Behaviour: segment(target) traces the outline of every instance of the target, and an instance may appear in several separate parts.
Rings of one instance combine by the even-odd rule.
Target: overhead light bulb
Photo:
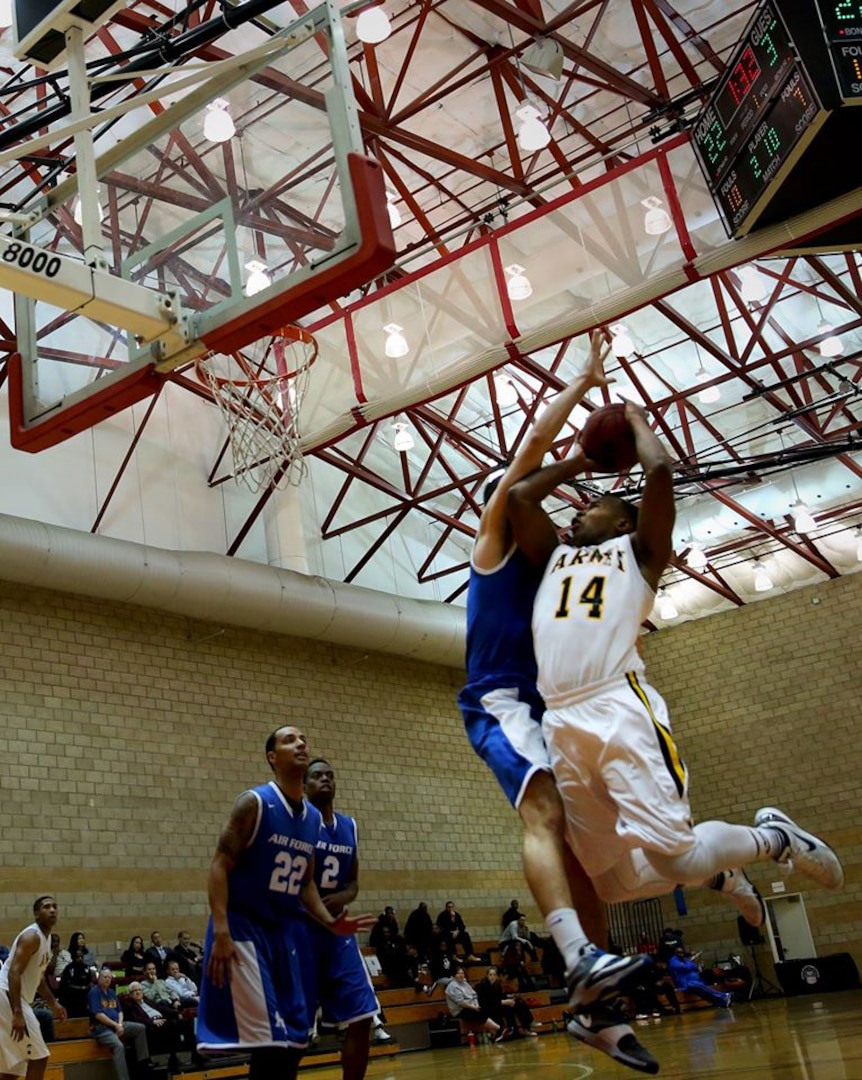
[[[721,396],[719,386],[713,385],[705,387],[698,392],[698,399],[701,404],[710,404],[719,400]],[[709,373],[702,367],[695,373],[695,378],[702,381],[710,378]]]
[[[794,526],[798,534],[806,534],[812,532],[816,527],[816,523],[809,510],[800,499],[793,507]]]
[[[391,33],[391,23],[383,7],[378,4],[362,10],[357,18],[356,31],[358,39],[366,44],[379,44],[388,38]]]
[[[650,196],[640,201],[646,209],[644,220],[644,230],[649,235],[661,235],[669,231],[672,226],[672,221],[661,200],[655,196]]]
[[[537,152],[550,144],[551,140],[551,134],[547,126],[542,120],[539,112],[534,106],[527,104],[517,110],[516,114],[520,121],[520,125],[517,140],[521,149],[527,152]]]
[[[245,295],[249,297],[253,296],[269,287],[272,283],[272,279],[267,271],[266,265],[256,260],[251,260],[244,265],[249,274],[244,289]]]
[[[392,446],[398,452],[408,452],[414,448],[415,443],[409,429],[409,425],[404,420],[397,420],[392,423],[393,439]]]
[[[774,586],[772,579],[761,562],[758,560],[753,564],[754,576],[754,588],[756,592],[763,592],[771,590]]]
[[[390,224],[393,229],[399,227],[402,223],[402,217],[395,204],[397,197],[394,193],[387,191],[386,193],[387,207]]]
[[[228,102],[224,99],[218,98],[208,104],[203,129],[204,135],[209,141],[217,143],[229,141],[234,135],[236,130],[234,122],[228,110]]]
[[[825,334],[829,335],[819,343],[818,348],[820,355],[827,358],[834,358],[843,354],[844,347],[839,337],[833,333],[833,326],[824,320],[821,320],[817,328],[817,334]]]
[[[702,548],[691,540],[686,558],[687,563],[693,570],[700,571],[706,569],[708,562],[707,556]]]
[[[677,618],[679,613],[671,597],[667,592],[665,588],[660,588],[658,597],[659,615],[663,620],[671,620]]]
[[[531,284],[525,273],[525,268],[517,264],[513,264],[505,268],[505,272],[508,276],[507,285],[507,293],[510,300],[522,300],[527,298],[532,295],[533,289]]]
[[[562,48],[558,42],[552,38],[543,38],[539,37],[521,54],[521,65],[541,75],[546,75],[556,80],[560,80],[564,62],[564,56]]]
[[[518,399],[517,391],[510,378],[500,372],[494,376],[493,380],[497,404],[502,407],[508,407],[517,403]]]
[[[73,220],[80,226],[83,221],[83,210],[80,195],[75,200],[73,206]],[[101,224],[104,220],[104,210],[100,202],[97,203],[98,219]],[[0,20],[0,26],[2,26],[2,20]]]
[[[385,345],[385,355],[390,358],[399,358],[405,356],[409,351],[409,346],[402,332],[403,328],[394,322],[384,325],[383,330],[387,333],[387,337]]]
[[[632,340],[628,334],[627,329],[624,324],[619,323],[611,326],[610,330],[613,335],[611,345],[611,349],[615,357],[620,358],[624,358],[630,355],[634,350],[634,346]]]
[[[768,291],[766,283],[756,267],[749,263],[738,268],[737,272],[741,281],[741,286],[740,290],[742,298],[746,303],[758,303],[764,299]]]

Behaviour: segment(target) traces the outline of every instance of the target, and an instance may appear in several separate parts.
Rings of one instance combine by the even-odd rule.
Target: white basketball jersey
[[[636,647],[641,624],[651,611],[655,597],[654,591],[644,579],[634,554],[630,533],[594,546],[575,547],[561,544],[551,556],[535,600],[532,625],[538,670],[538,688],[549,706],[564,704],[567,699],[581,696],[586,688],[622,676],[629,671],[641,672],[644,668]]]
[[[23,930],[15,939],[11,947],[9,955],[0,970],[0,989],[8,990],[9,969],[14,961],[19,940],[24,933],[35,930],[41,939],[40,946],[30,959],[21,976],[21,994],[22,1000],[32,1005],[44,972],[47,967],[51,957],[50,935],[43,933],[35,922]]]

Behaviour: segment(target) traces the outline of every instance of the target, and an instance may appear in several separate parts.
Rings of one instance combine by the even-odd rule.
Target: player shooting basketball
[[[670,557],[675,513],[671,461],[640,407],[628,402],[624,413],[632,429],[645,483],[639,509],[612,494],[596,499],[575,519],[569,542],[563,543],[540,503],[558,484],[592,467],[580,446],[569,460],[544,468],[512,486],[507,500],[517,545],[535,567],[545,567],[534,605],[533,633],[537,664],[537,685],[547,704],[542,727],[566,814],[568,840],[603,901],[615,902],[668,893],[677,884],[700,884],[726,867],[767,860],[787,862],[825,887],[836,888],[844,882],[841,864],[830,847],[772,807],[757,812],[753,828],[713,820],[693,827],[688,796],[688,775],[673,739],[665,702],[643,679],[644,666],[636,648],[640,628],[652,608],[656,589]]]
[[[579,1037],[632,1068],[655,1073],[659,1065],[638,1043],[630,1027],[620,1024],[597,1004],[600,997],[617,992],[629,979],[635,979],[646,962],[644,957],[617,957],[600,953],[591,946],[574,906],[573,897],[594,941],[606,941],[604,914],[592,887],[566,847],[563,806],[554,781],[540,727],[544,704],[536,688],[536,669],[530,626],[533,601],[542,574],[516,548],[507,503],[511,486],[538,468],[573,408],[591,388],[608,384],[602,365],[609,349],[598,331],[591,336],[590,356],[585,371],[557,396],[541,416],[493,491],[487,492],[472,555],[467,604],[467,682],[458,697],[470,743],[494,773],[525,826],[523,861],[527,883],[565,962],[572,1005],[581,1013],[591,1008],[596,1018]]]

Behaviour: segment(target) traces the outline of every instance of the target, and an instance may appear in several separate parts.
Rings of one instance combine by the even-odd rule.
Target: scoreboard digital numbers
[[[829,49],[830,55],[842,98],[845,103],[857,104],[862,102],[862,0],[818,0],[817,6]]]
[[[767,0],[759,8],[702,113],[697,117],[692,136],[694,148],[711,190],[731,235],[738,235],[752,226],[770,185],[801,150],[827,116],[773,0]],[[862,0],[852,7],[862,7]]]

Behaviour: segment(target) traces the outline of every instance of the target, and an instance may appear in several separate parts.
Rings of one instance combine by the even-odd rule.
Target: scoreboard
[[[693,145],[709,185],[730,234],[736,236],[748,232],[769,200],[770,192],[806,148],[829,115],[774,0],[764,0],[693,127]]]
[[[862,103],[862,0],[819,0],[817,5],[828,45],[830,56],[844,103]]]

